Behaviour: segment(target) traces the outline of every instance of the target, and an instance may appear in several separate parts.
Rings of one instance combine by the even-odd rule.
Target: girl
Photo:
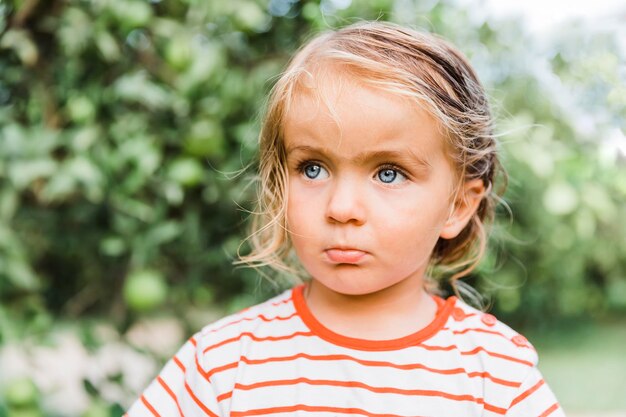
[[[359,23],[315,38],[297,53],[273,89],[260,137],[260,206],[251,239],[253,252],[241,260],[252,265],[270,265],[283,272],[308,278],[306,282],[268,301],[205,327],[185,344],[128,412],[128,416],[380,416],[524,416],[563,416],[562,410],[537,369],[537,354],[527,340],[488,314],[481,313],[456,297],[438,298],[433,273],[447,272],[458,294],[458,278],[469,273],[484,251],[486,235],[483,224],[493,216],[495,196],[493,186],[499,167],[490,114],[484,90],[466,59],[452,45],[432,36],[386,23]]]

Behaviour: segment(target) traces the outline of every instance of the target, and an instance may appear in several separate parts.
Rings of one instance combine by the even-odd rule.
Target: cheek
[[[421,198],[417,196],[411,196],[414,198],[390,199],[381,202],[381,206],[376,215],[382,220],[375,222],[384,226],[379,228],[378,232],[384,235],[379,237],[391,242],[403,241],[414,247],[434,246],[447,219],[449,207],[436,198]]]
[[[307,225],[311,224],[315,210],[314,204],[315,199],[307,198],[307,194],[298,189],[297,185],[291,185],[289,188],[289,195],[287,199],[287,212],[286,210],[287,223],[289,231],[298,234],[306,234],[307,229]]]

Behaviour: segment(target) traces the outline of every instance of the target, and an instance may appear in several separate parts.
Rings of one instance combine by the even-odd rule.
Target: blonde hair
[[[491,113],[485,92],[467,59],[449,43],[432,35],[389,23],[377,22],[363,22],[319,35],[306,44],[296,53],[270,93],[265,116],[260,133],[258,207],[253,214],[251,235],[247,238],[252,250],[248,255],[240,256],[238,263],[255,267],[268,266],[301,279],[305,274],[294,256],[288,234],[286,220],[286,155],[283,138],[283,122],[297,91],[297,85],[313,71],[329,64],[342,69],[360,81],[389,92],[410,98],[431,113],[440,123],[460,182],[481,178],[487,191],[470,221],[457,237],[447,240],[440,238],[432,253],[430,274],[449,275],[452,287],[457,294],[468,288],[457,285],[458,278],[468,275],[476,266],[485,252],[487,237],[485,225],[493,219],[497,197],[493,184],[498,172],[505,175],[498,160]],[[437,284],[430,280],[430,290],[436,290]]]

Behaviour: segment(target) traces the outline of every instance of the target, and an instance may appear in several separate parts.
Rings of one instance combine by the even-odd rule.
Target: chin
[[[389,286],[365,282],[352,275],[349,279],[344,280],[339,278],[331,282],[324,280],[317,280],[317,282],[327,288],[327,289],[336,293],[348,296],[362,296],[376,293],[389,288]]]

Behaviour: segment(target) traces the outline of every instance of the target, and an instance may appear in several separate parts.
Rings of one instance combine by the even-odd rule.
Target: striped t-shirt
[[[263,303],[209,325],[192,337],[169,362],[127,413],[128,417],[165,416],[330,416],[406,417],[427,416],[434,417],[511,416],[528,417],[565,416],[558,403],[536,367],[538,355],[526,339],[495,319],[492,315],[482,313],[454,297],[445,300],[437,298],[438,310],[435,319],[419,332],[394,340],[365,340],[343,336],[330,330],[316,320],[307,307],[303,294],[303,287],[299,286]]]

